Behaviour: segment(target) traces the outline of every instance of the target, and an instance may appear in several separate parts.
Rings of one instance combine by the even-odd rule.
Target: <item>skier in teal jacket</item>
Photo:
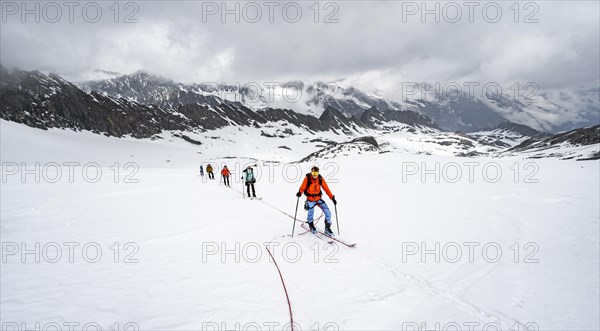
[[[253,167],[249,166],[244,170],[243,171],[244,175],[242,178],[245,182],[247,190],[247,193],[248,197],[252,197],[256,198],[256,196],[254,184],[256,181],[255,174],[254,176]],[[250,194],[252,189],[252,195]]]

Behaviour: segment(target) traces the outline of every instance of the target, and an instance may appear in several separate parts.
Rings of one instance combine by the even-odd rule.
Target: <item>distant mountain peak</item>
[[[496,129],[514,132],[521,134],[525,136],[536,136],[544,133],[525,125],[516,123],[510,121],[506,121],[499,124],[495,127],[492,129]]]
[[[320,120],[325,121],[333,120],[338,119],[347,119],[348,117],[339,110],[331,106],[327,106],[326,108],[319,118]]]
[[[385,120],[384,115],[380,112],[376,106],[372,106],[372,107],[366,110],[361,114],[360,119],[362,122],[371,124],[373,121],[373,119],[380,120],[380,121]]]

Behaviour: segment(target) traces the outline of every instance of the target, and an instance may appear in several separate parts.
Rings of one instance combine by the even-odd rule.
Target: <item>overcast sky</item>
[[[393,88],[399,81],[422,82],[472,81],[483,82],[535,82],[542,88],[554,88],[597,85],[599,77],[599,1],[548,1],[514,6],[514,2],[480,2],[471,9],[463,2],[439,2],[440,23],[436,23],[434,14],[427,15],[423,23],[421,2],[382,1],[378,2],[361,1],[297,2],[286,6],[287,16],[283,12],[284,2],[270,1],[274,4],[240,2],[240,23],[230,13],[222,23],[220,2],[158,1],[134,2],[127,7],[122,2],[117,17],[113,1],[95,3],[103,10],[96,24],[86,22],[82,13],[85,2],[73,8],[73,23],[69,22],[69,7],[58,1],[63,15],[57,20],[55,5],[40,4],[40,23],[35,23],[35,14],[27,14],[23,23],[21,3],[2,0],[1,63],[5,66],[56,72],[77,80],[88,78],[95,69],[127,73],[144,70],[183,82],[230,82],[345,79],[359,87],[385,90]],[[96,5],[88,5],[86,19],[95,20]],[[263,13],[256,23],[249,22],[256,14],[256,3]],[[303,14],[296,23],[288,22],[294,20],[298,6]],[[138,23],[123,23],[129,14],[135,12],[130,18]],[[436,2],[428,2],[427,6],[435,11]],[[228,9],[235,8],[235,2],[227,2]],[[272,23],[269,18],[269,8],[273,8]],[[502,12],[500,17],[496,13],[499,6]],[[338,22],[324,23],[327,18]],[[457,7],[463,15],[457,18]],[[28,9],[36,9],[31,2]]]

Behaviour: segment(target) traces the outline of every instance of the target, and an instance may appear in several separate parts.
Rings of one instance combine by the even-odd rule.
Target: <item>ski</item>
[[[328,236],[323,232],[318,229],[317,228],[317,233],[327,238],[337,242],[346,246],[352,248],[356,247],[356,243],[350,243],[343,240],[339,239],[335,237]],[[307,227],[304,222],[301,226],[305,229],[310,231],[308,227]]]
[[[339,239],[335,237],[332,237],[328,236],[321,231],[318,230],[318,234],[319,233],[331,239],[348,247],[352,248],[356,247],[356,243],[350,243],[343,240]]]
[[[307,223],[303,223],[302,225],[302,229],[303,228],[318,238],[328,243],[329,244],[333,244],[334,242],[331,237],[325,235],[318,232],[314,233],[305,225]]]

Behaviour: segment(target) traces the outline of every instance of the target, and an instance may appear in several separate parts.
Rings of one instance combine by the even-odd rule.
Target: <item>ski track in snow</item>
[[[509,328],[514,325],[515,322],[522,326],[525,324],[497,310],[495,311],[503,317],[500,317],[489,312],[482,308],[477,306],[470,302],[454,294],[436,287],[433,283],[425,279],[390,266],[380,261],[376,261],[363,252],[362,253],[369,261],[383,270],[390,272],[396,277],[402,277],[407,280],[425,290],[436,295],[438,297],[443,300],[450,300],[464,307],[475,317],[481,318],[482,316],[489,322],[500,322],[503,327]],[[506,322],[506,319],[510,319],[511,323]]]

